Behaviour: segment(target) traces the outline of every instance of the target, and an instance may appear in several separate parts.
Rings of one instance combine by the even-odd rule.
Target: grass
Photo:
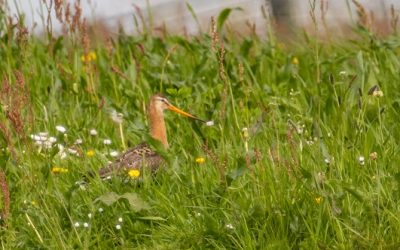
[[[10,198],[8,205],[3,187],[1,245],[3,249],[30,248],[51,249],[92,248],[180,249],[193,248],[262,249],[365,249],[392,249],[400,247],[399,204],[400,193],[399,150],[399,57],[400,39],[396,35],[380,38],[364,30],[355,29],[358,39],[322,43],[307,35],[299,36],[295,44],[284,44],[272,37],[267,41],[254,35],[239,39],[228,32],[224,34],[217,32],[191,37],[171,35],[156,37],[144,33],[138,36],[118,35],[109,43],[94,42],[88,47],[81,43],[82,34],[42,39],[21,33],[3,17],[0,34],[0,74],[2,78],[1,113],[1,170],[5,172]],[[146,103],[151,95],[159,92],[166,94],[172,103],[207,120],[214,120],[216,126],[208,127],[173,114],[167,114],[167,124],[171,148],[168,152],[168,165],[153,178],[144,173],[141,179],[116,178],[108,182],[95,178],[86,186],[76,184],[87,171],[96,170],[112,160],[111,151],[123,152],[125,144],[132,146],[147,138]],[[40,147],[30,136],[45,132],[57,139],[51,148]],[[123,114],[122,127],[111,119],[112,109]],[[61,133],[56,130],[57,124],[65,127],[67,132]],[[380,92],[367,93],[375,85],[379,85]],[[54,166],[66,170],[55,174]],[[111,145],[104,145],[103,139],[111,139]],[[94,128],[98,135],[89,134]],[[83,144],[74,144],[80,138]],[[204,157],[204,163],[195,161]]]

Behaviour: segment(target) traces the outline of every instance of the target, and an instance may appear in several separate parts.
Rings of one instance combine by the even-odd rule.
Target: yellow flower
[[[89,157],[90,157],[94,156],[95,152],[92,150],[88,150],[90,151],[87,151],[86,155]]]
[[[31,205],[36,206],[37,205],[36,201],[32,200],[31,203]]]
[[[82,62],[90,62],[96,60],[97,56],[96,56],[95,52],[92,51],[87,54],[86,55],[82,55],[81,58],[80,58]]]
[[[140,175],[140,171],[137,169],[133,169],[128,171],[128,175],[132,178],[138,178]]]
[[[297,57],[293,57],[292,60],[292,64],[297,65],[299,64],[299,61]]]
[[[53,167],[51,170],[51,172],[56,174],[61,173],[67,173],[68,171],[68,169],[67,168],[57,167]]]
[[[205,162],[205,158],[201,157],[197,158],[196,159],[195,161],[197,162],[195,163],[202,164]]]
[[[315,200],[316,203],[319,204],[322,202],[323,198],[321,197],[316,197]]]

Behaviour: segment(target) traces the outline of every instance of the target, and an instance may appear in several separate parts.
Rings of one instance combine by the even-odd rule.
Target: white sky
[[[197,32],[197,26],[186,7],[185,2],[188,2],[194,9],[199,19],[208,24],[211,16],[216,16],[223,8],[228,7],[242,6],[245,11],[234,13],[235,19],[249,20],[259,26],[265,26],[265,20],[263,20],[260,6],[266,2],[262,0],[191,0],[99,0],[81,0],[83,15],[90,20],[95,19],[104,21],[112,28],[121,23],[126,32],[130,32],[134,30],[133,23],[134,5],[138,6],[146,13],[147,2],[149,2],[153,11],[153,18],[156,24],[160,25],[164,22],[168,28],[170,27],[179,29],[185,27],[189,33],[193,33]],[[26,24],[31,29],[36,22],[35,32],[40,32],[43,27],[43,22],[41,16],[47,16],[46,8],[44,8],[42,0],[7,0],[11,11],[15,15],[18,11],[26,14]],[[327,0],[329,5],[327,17],[328,21],[333,24],[337,21],[349,21],[350,16],[345,3],[349,2],[352,7],[351,0]],[[292,9],[292,14],[295,18],[297,24],[304,25],[310,21],[309,12],[309,0],[293,0],[294,5]],[[365,7],[374,11],[375,16],[384,15],[384,8],[388,9],[392,3],[398,10],[400,6],[400,0],[359,0]],[[52,13],[53,27],[56,31],[60,29],[60,24],[55,20],[54,10]],[[69,0],[72,6],[75,1]]]

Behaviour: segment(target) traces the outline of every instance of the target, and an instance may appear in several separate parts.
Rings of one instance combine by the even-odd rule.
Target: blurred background
[[[158,30],[168,31],[170,33],[196,34],[202,31],[208,32],[211,16],[216,17],[223,9],[241,7],[230,14],[227,24],[238,32],[256,31],[261,36],[267,33],[270,24],[274,25],[279,34],[289,34],[299,28],[312,30],[313,23],[309,10],[314,9],[316,19],[320,20],[324,19],[324,28],[339,30],[345,34],[349,27],[357,23],[357,3],[361,4],[368,15],[372,18],[377,31],[384,33],[389,30],[393,10],[397,13],[400,6],[400,0],[360,0],[356,1],[350,0],[338,0],[334,1],[324,0],[225,0],[218,1],[212,0],[189,0],[185,1],[179,0],[118,0],[114,1],[106,0],[80,0],[82,15],[92,26],[98,25],[114,33],[120,28],[130,34],[137,32],[144,23]],[[61,32],[61,24],[57,21],[55,12],[53,7],[49,13],[46,9],[53,3],[49,0],[15,0],[6,2],[10,14],[15,17],[22,13],[24,14],[26,26],[32,31],[37,34],[41,33],[44,29],[46,21],[49,16],[52,21],[52,27],[55,33]],[[57,0],[70,8],[73,13],[76,0],[67,1]]]

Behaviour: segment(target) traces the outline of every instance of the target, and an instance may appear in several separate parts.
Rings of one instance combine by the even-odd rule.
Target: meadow
[[[362,25],[352,27],[352,39],[324,40],[300,31],[293,43],[283,43],[272,32],[264,39],[253,33],[243,37],[224,26],[229,11],[222,12],[211,24],[210,30],[196,36],[173,35],[165,31],[156,35],[144,26],[139,35],[125,35],[122,30],[116,35],[92,36],[90,29],[79,17],[64,20],[65,35],[55,36],[49,30],[39,37],[30,34],[24,26],[23,19],[10,21],[2,10],[0,17],[0,69],[1,95],[0,130],[1,248],[9,249],[291,249],[398,249],[400,245],[400,192],[399,149],[400,77],[399,70],[400,38],[395,31],[390,35],[382,37]],[[168,164],[154,176],[143,170],[139,176],[120,176],[106,182],[95,176],[84,184],[83,177],[88,171],[95,171],[130,147],[149,139],[146,113],[148,100],[154,93],[163,93],[175,105],[206,120],[214,120],[215,126],[207,126],[172,113],[166,113],[170,149],[163,153]]]

